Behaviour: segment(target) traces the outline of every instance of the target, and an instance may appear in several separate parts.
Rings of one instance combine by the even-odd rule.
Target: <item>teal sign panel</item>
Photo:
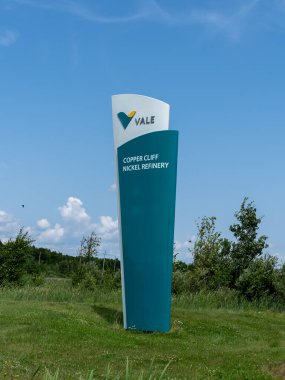
[[[148,331],[158,331],[167,332],[170,328],[171,304],[171,293],[173,250],[176,186],[178,131],[163,130],[146,134],[129,141],[118,148],[118,174],[120,194],[120,204],[122,241],[123,279],[125,298],[125,319],[127,328]]]

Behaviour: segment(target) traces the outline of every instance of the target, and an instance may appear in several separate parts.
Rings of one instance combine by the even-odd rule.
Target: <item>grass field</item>
[[[92,379],[147,379],[272,379],[285,378],[285,314],[280,312],[266,311],[262,306],[238,305],[229,297],[199,295],[173,300],[172,327],[170,334],[147,334],[131,331],[125,331],[122,326],[121,299],[119,292],[101,293],[82,292],[72,289],[68,281],[50,280],[39,288],[0,289],[0,379]]]

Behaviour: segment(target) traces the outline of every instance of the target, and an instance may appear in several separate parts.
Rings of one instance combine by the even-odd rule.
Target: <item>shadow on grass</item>
[[[103,306],[93,305],[92,307],[94,312],[107,321],[109,324],[114,325],[118,325],[123,328],[123,315],[122,311],[114,310],[116,309],[108,308]],[[153,334],[157,332],[153,331],[145,331],[133,329],[127,329],[126,331],[133,334],[145,334]]]
[[[123,313],[120,311],[113,309],[101,306],[95,305],[93,305],[93,309],[95,313],[99,315],[103,318],[110,324],[119,324],[122,328],[123,324]]]

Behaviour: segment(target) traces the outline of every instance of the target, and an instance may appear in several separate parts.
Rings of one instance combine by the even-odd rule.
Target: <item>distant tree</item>
[[[201,287],[205,287],[209,289],[215,289],[227,286],[230,281],[230,244],[228,240],[221,237],[220,233],[215,230],[216,217],[203,217],[197,224],[198,231],[196,241],[195,239],[194,247],[190,250],[193,256],[193,274],[197,281],[197,286]]]
[[[0,284],[11,283],[20,283],[23,275],[27,272],[27,268],[30,258],[30,251],[33,240],[30,236],[28,232],[24,232],[22,227],[15,239],[10,239],[5,243],[0,245]]]
[[[266,242],[267,238],[265,235],[258,237],[257,236],[259,228],[262,218],[257,217],[256,213],[256,209],[253,202],[248,202],[248,198],[244,198],[240,210],[234,214],[238,222],[230,226],[230,229],[237,241],[231,243],[232,278],[232,286],[236,286],[237,281],[244,271],[250,266],[252,262],[263,254],[263,252],[268,246]]]
[[[91,261],[91,259],[97,256],[98,252],[98,247],[100,246],[101,242],[101,238],[94,232],[93,232],[88,236],[83,236],[80,246],[79,253],[80,258],[83,258],[86,262]]]

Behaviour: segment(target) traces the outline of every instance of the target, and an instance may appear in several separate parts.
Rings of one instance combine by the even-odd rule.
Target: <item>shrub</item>
[[[260,298],[272,295],[276,292],[276,272],[275,268],[277,261],[275,257],[268,255],[254,260],[243,272],[238,279],[236,285],[237,289],[242,295],[246,296],[248,300],[260,299]]]
[[[30,261],[30,251],[31,245],[33,241],[29,235],[28,232],[24,232],[22,227],[14,240],[12,239],[5,243],[0,245],[0,285],[3,285],[9,283],[21,284],[23,275],[28,272],[28,265]]]

